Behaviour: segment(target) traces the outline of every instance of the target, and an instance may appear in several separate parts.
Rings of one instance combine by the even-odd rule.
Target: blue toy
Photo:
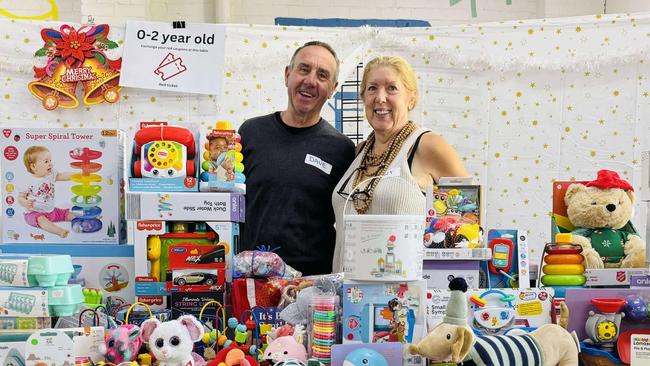
[[[626,317],[632,320],[637,321],[645,319],[648,314],[648,306],[644,300],[644,299],[636,295],[627,295],[625,301],[626,299],[626,303],[624,306],[624,310]]]
[[[385,358],[379,353],[373,350],[366,348],[359,348],[349,353],[344,359],[343,366],[363,366],[367,365],[378,366],[389,366],[389,365]]]

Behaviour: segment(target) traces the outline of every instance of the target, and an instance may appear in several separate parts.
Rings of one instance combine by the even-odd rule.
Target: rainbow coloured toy
[[[102,200],[98,193],[103,189],[100,185],[96,184],[102,181],[102,177],[95,173],[101,170],[102,164],[91,161],[98,159],[102,156],[102,152],[88,148],[77,148],[69,151],[69,156],[75,161],[69,164],[72,168],[81,169],[81,173],[72,175],[71,180],[78,184],[71,187],[73,195],[72,202],[74,205],[71,209],[77,216],[71,221],[72,230],[78,233],[91,233],[99,231],[103,227],[100,217],[102,210],[99,206]]]
[[[204,151],[201,157],[201,171],[200,178],[202,191],[216,190],[219,191],[245,191],[245,177],[243,173],[244,170],[242,150],[242,146],[240,142],[240,137],[232,127],[231,123],[227,121],[218,121],[213,129],[211,129],[205,137],[205,142],[203,147]]]

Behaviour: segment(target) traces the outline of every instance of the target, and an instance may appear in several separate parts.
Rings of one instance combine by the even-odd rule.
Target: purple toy
[[[624,307],[624,311],[626,315],[626,318],[636,321],[641,320],[646,318],[648,311],[646,302],[642,298],[637,295],[629,295],[625,297],[626,303]]]
[[[116,364],[126,361],[133,361],[137,358],[139,350],[142,344],[142,340],[140,336],[140,331],[139,327],[132,324],[125,325],[122,325],[116,328],[109,329],[105,335],[105,344],[101,344],[99,347],[99,351],[105,355],[106,361]]]

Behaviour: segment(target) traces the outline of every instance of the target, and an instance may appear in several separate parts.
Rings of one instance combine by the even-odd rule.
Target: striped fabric
[[[475,337],[475,343],[467,358],[472,360],[478,366],[541,366],[543,362],[541,351],[536,341],[529,334],[523,335],[513,335],[479,336]]]

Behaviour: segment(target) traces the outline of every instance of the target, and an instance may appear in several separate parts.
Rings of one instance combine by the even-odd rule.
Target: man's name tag
[[[305,159],[305,163],[307,164],[315,167],[327,174],[329,175],[330,174],[332,169],[332,165],[317,157],[310,154],[306,154]]]
[[[401,175],[400,168],[401,167],[397,166],[390,169],[385,172],[384,177],[398,177]]]

